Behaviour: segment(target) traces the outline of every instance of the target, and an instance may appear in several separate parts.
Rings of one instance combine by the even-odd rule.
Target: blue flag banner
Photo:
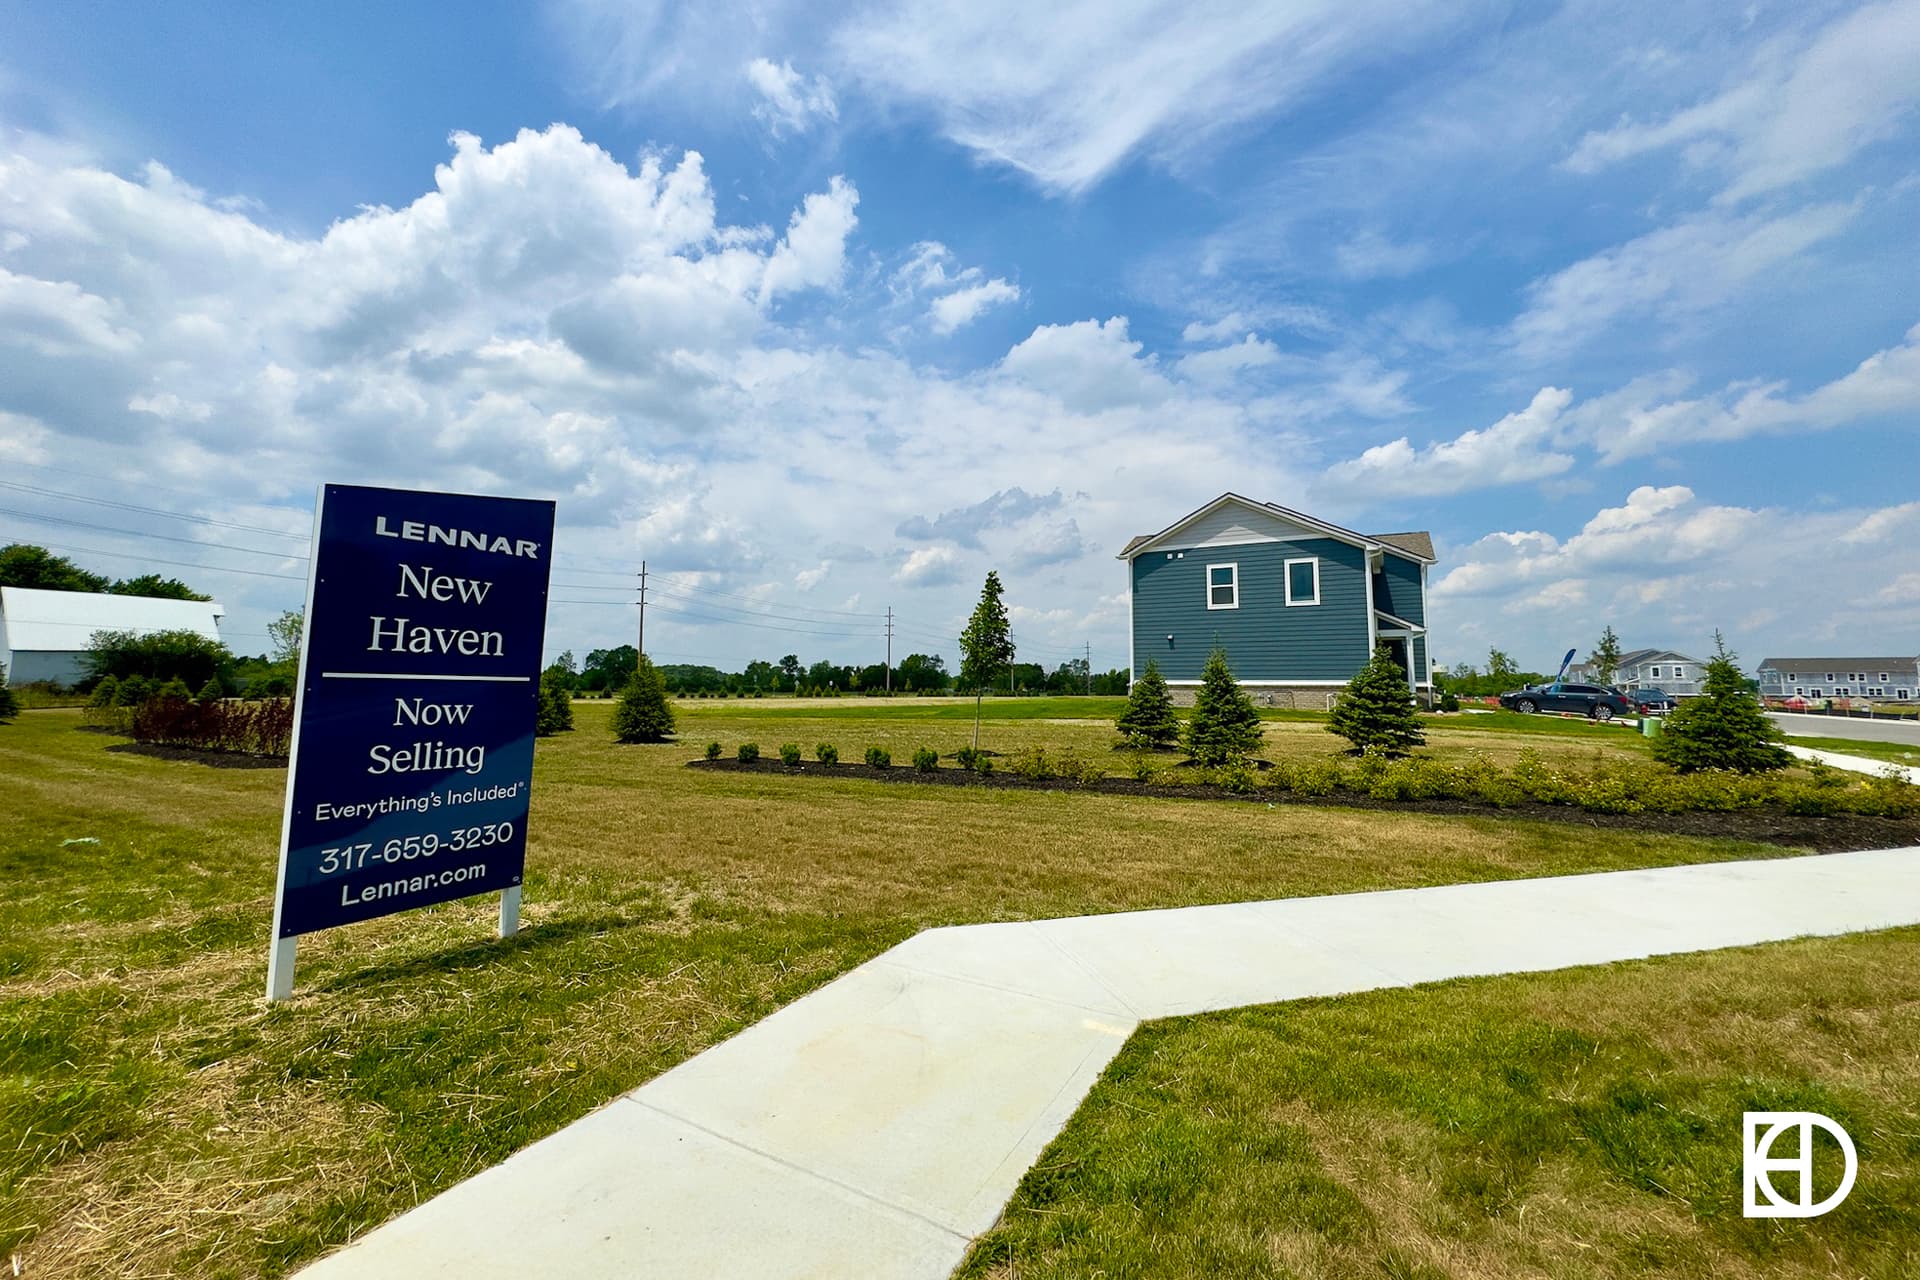
[[[1567,671],[1572,663],[1578,648],[1570,648],[1565,655],[1552,683],[1558,683],[1564,680]]]
[[[555,511],[553,502],[326,484],[320,494],[297,701],[274,932],[277,945],[309,932],[476,894],[515,890],[522,882]],[[270,996],[291,990],[291,945],[283,980],[270,979]]]

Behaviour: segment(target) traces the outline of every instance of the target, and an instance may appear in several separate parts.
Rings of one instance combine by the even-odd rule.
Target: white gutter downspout
[[[1382,568],[1384,552],[1366,551],[1363,558],[1364,575],[1366,584],[1366,597],[1368,632],[1368,642],[1364,661],[1370,661],[1378,646],[1378,622],[1373,585],[1373,572],[1374,558],[1377,554],[1382,557]]]

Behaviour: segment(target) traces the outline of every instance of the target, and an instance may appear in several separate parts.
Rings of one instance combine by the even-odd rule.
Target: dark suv
[[[1524,713],[1532,713],[1538,711],[1579,713],[1600,721],[1610,720],[1616,715],[1634,714],[1636,709],[1632,701],[1615,690],[1595,685],[1566,683],[1553,683],[1528,687],[1500,695],[1499,702],[1501,706]]]
[[[1630,690],[1615,690],[1630,700],[1641,714],[1657,714],[1672,711],[1677,704],[1673,698],[1662,690],[1657,688],[1639,688]]]

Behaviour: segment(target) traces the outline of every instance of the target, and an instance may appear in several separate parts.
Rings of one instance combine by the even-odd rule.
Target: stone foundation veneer
[[[1284,709],[1327,711],[1344,686],[1324,685],[1297,685],[1242,682],[1241,687],[1257,706]],[[1192,707],[1198,689],[1196,685],[1173,685],[1168,689],[1175,706]],[[1431,703],[1431,695],[1428,689],[1415,690],[1416,701],[1424,708]]]

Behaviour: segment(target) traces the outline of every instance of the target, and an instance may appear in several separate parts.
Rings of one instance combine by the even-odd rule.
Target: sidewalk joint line
[[[1035,930],[1043,940],[1085,976],[1091,980],[1115,1000],[1138,1022],[1146,1020],[1144,1014],[1110,983],[1056,937],[1051,929],[1040,927]],[[1048,920],[1026,922],[1035,926],[1044,926]]]
[[[762,1150],[639,1096],[637,1090],[624,1096],[624,1100],[631,1102],[670,1120],[693,1129],[717,1141],[815,1181],[827,1184],[889,1211],[915,1219],[965,1243],[972,1239],[969,1235],[937,1220],[920,1210],[896,1203],[840,1179]]]
[[[1017,989],[978,978],[936,971],[902,960],[888,958],[885,954],[873,958],[865,963],[893,968],[922,977],[943,981],[950,981],[1006,995],[1028,999],[1086,1014],[1110,1018],[1122,1014],[1130,1015],[1131,1011],[1125,1008],[1099,1008],[1055,997]]]

